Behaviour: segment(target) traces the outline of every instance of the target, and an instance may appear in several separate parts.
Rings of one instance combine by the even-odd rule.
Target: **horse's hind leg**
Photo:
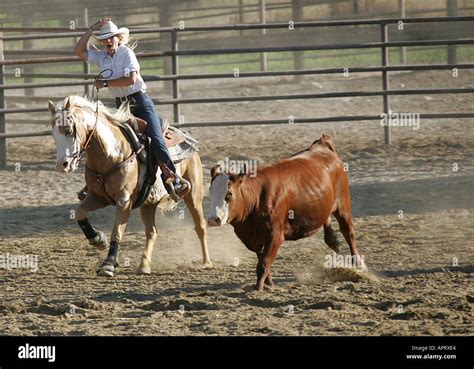
[[[325,242],[334,252],[339,253],[340,251],[341,243],[338,239],[336,234],[332,228],[331,225],[331,216],[329,216],[325,224],[324,225],[324,240]]]
[[[87,213],[102,208],[108,205],[103,202],[93,193],[89,191],[83,202],[79,206],[76,210],[76,218],[78,223],[90,244],[96,247],[101,250],[105,250],[107,246],[107,238],[104,232],[96,230],[89,222],[87,217]]]
[[[339,224],[340,230],[349,246],[353,260],[354,265],[359,268],[366,269],[363,259],[358,252],[355,240],[355,235],[349,199],[341,199],[339,207],[334,213],[335,216]]]
[[[195,230],[199,238],[201,245],[203,260],[203,265],[206,267],[212,267],[212,263],[208,251],[206,222],[204,216],[203,206],[202,205],[204,194],[203,175],[201,163],[198,155],[196,153],[194,157],[189,159],[191,165],[187,165],[186,170],[183,176],[186,180],[190,181],[192,185],[191,190],[184,198],[186,205],[192,216],[195,226]]]
[[[140,208],[141,217],[145,227],[146,239],[146,243],[144,251],[140,265],[137,272],[140,274],[151,274],[151,263],[153,250],[157,237],[157,230],[155,222],[155,217],[157,205],[145,203]]]
[[[195,225],[195,230],[197,234],[200,241],[201,245],[203,260],[203,265],[206,267],[212,267],[212,263],[209,256],[207,240],[208,236],[207,235],[206,223],[204,218],[204,214],[202,206],[202,199],[196,198],[193,190],[183,198],[185,202],[187,207],[191,214]]]

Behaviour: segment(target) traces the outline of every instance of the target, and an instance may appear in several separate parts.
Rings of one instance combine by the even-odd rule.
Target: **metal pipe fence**
[[[157,105],[172,104],[174,124],[184,127],[220,126],[262,124],[289,124],[288,119],[273,119],[261,121],[203,122],[180,123],[180,104],[224,103],[250,101],[267,101],[276,100],[379,96],[383,98],[382,113],[390,114],[390,96],[405,95],[474,93],[474,88],[451,88],[392,90],[389,86],[389,73],[396,71],[419,71],[474,68],[474,64],[460,63],[389,66],[388,52],[390,48],[422,46],[474,45],[474,38],[397,41],[389,41],[388,24],[412,23],[454,22],[461,25],[465,22],[474,21],[474,16],[455,16],[451,17],[371,19],[365,20],[347,20],[308,22],[294,22],[292,28],[341,27],[376,25],[380,30],[380,42],[297,46],[257,47],[187,50],[179,50],[179,34],[187,32],[208,32],[290,28],[288,23],[245,24],[217,26],[172,27],[132,29],[131,33],[141,34],[158,33],[171,33],[169,50],[137,53],[138,58],[164,57],[171,58],[172,74],[163,76],[145,76],[145,81],[172,81],[172,99],[153,99]],[[192,74],[179,74],[179,57],[193,55],[210,55],[283,52],[298,52],[314,50],[342,50],[346,49],[375,49],[381,52],[381,65],[376,67],[359,67],[268,71],[239,73],[239,78],[331,74],[338,74],[346,71],[353,73],[380,72],[382,77],[381,90],[373,91],[349,91],[309,94],[203,98],[179,98],[179,80],[233,78],[237,77],[232,73]],[[88,86],[92,84],[90,73],[25,73],[23,77],[52,78],[80,78],[84,81],[10,84],[5,84],[5,78],[13,76],[4,72],[4,65],[45,64],[64,62],[82,62],[79,58],[68,56],[29,58],[23,58],[4,60],[3,46],[4,42],[39,39],[50,39],[81,36],[84,30],[65,31],[61,29],[15,28],[14,31],[31,32],[45,30],[49,33],[4,36],[0,33],[0,167],[6,167],[6,138],[29,137],[49,134],[49,131],[26,133],[6,133],[6,114],[46,112],[48,108],[5,108],[5,90],[70,86]],[[371,115],[300,118],[294,118],[290,123],[307,123],[376,120],[382,119],[380,115]],[[460,118],[474,118],[474,113],[450,113],[419,114],[425,119]],[[390,127],[384,126],[384,135],[386,144],[391,142]],[[0,32],[10,30],[13,28],[0,28]]]

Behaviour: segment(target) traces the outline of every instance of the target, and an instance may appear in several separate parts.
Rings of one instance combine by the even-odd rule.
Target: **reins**
[[[96,94],[96,103],[95,120],[92,132],[86,140],[85,144],[82,146],[79,155],[79,162],[81,161],[87,148],[88,148],[89,143],[96,130],[98,121],[99,109],[99,89],[95,88],[95,86],[94,85],[93,92],[93,97],[94,95],[94,90],[96,91],[95,96]],[[100,79],[105,79],[102,74],[107,71],[110,71],[112,76],[113,72],[111,69],[104,69],[93,79],[96,81]]]

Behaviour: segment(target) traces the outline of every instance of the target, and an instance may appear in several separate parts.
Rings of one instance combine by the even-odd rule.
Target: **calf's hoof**
[[[274,289],[273,285],[269,285],[265,284],[264,285],[260,287],[257,285],[255,288],[256,291],[261,292],[272,292]]]
[[[339,243],[337,244],[329,247],[336,253],[339,254],[341,250],[341,245],[343,244]]]
[[[255,290],[258,292],[264,292],[266,287],[264,284],[258,284],[255,286]]]
[[[332,249],[335,253],[339,254],[341,250],[342,244],[338,239],[335,239],[328,243],[327,242],[328,247]]]

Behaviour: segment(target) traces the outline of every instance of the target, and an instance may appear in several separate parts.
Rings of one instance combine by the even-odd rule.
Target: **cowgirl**
[[[176,170],[164,141],[161,120],[155,110],[153,102],[146,92],[147,87],[140,74],[140,66],[132,49],[128,46],[129,38],[129,30],[125,28],[119,28],[109,19],[101,19],[92,25],[80,39],[74,48],[74,54],[86,62],[98,65],[101,70],[110,69],[113,73],[109,78],[95,81],[95,85],[97,89],[107,88],[116,99],[116,108],[129,99],[131,103],[130,109],[133,115],[144,120],[148,123],[145,133],[151,140],[152,151],[160,164],[162,172],[161,177],[167,191],[171,190],[165,180],[172,177],[174,190],[178,196],[183,196],[188,192],[187,183],[182,183],[175,174]],[[87,44],[94,31],[100,29],[100,33],[96,38],[102,41],[103,50],[99,51],[87,48]]]

